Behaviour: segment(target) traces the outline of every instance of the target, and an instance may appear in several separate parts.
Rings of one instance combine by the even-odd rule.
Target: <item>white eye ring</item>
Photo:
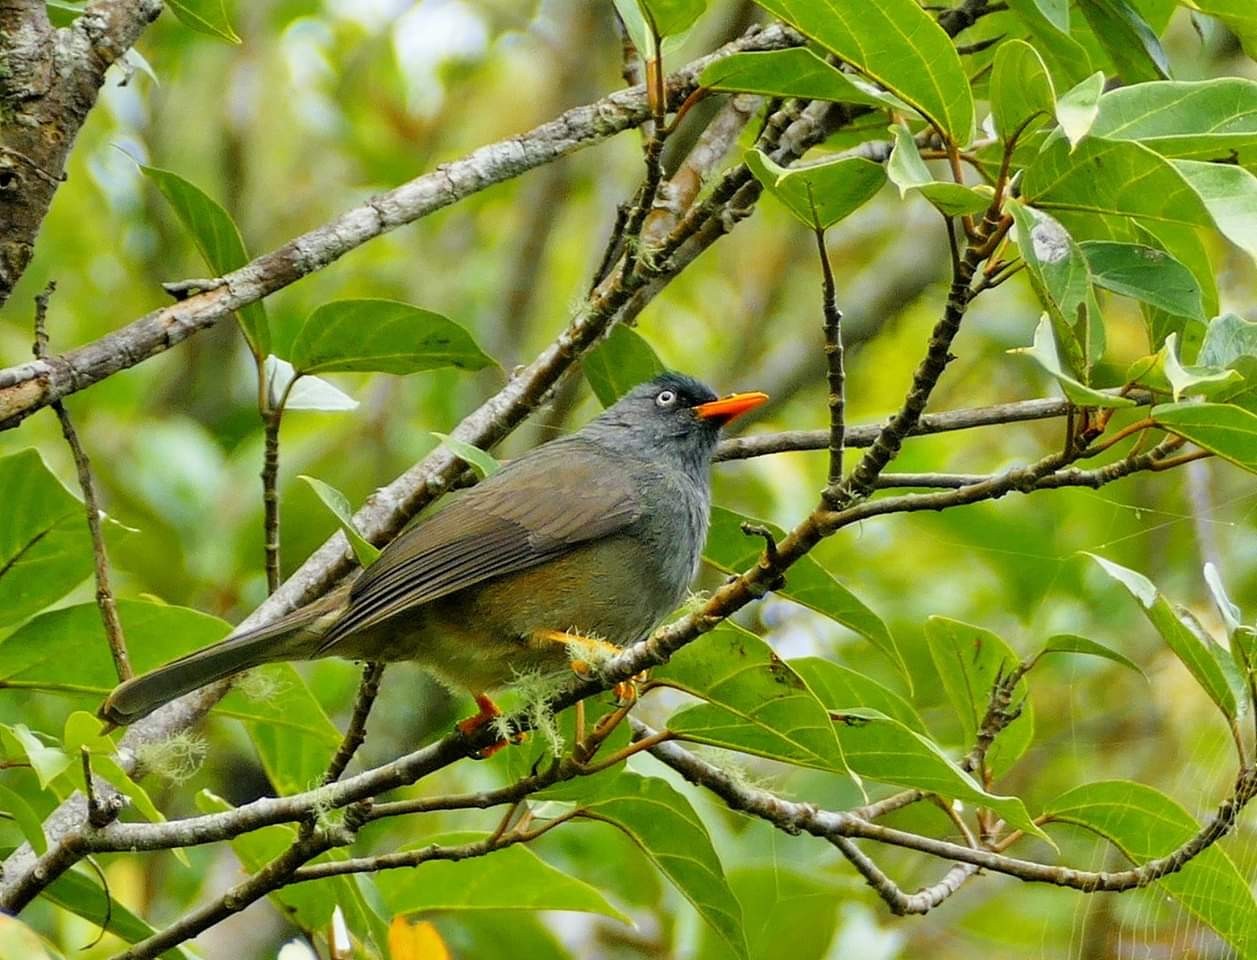
[[[676,400],[676,394],[670,390],[663,390],[656,396],[656,404],[660,407],[667,407],[673,405]]]

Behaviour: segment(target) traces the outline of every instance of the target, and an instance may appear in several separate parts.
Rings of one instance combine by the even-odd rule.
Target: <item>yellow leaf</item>
[[[434,925],[426,921],[410,924],[401,915],[393,918],[389,930],[389,951],[393,960],[451,960],[451,954]]]

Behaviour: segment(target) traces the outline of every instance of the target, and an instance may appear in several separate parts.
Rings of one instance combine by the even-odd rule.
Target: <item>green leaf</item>
[[[233,30],[224,11],[223,0],[167,0],[167,4],[173,14],[186,26],[198,32],[214,36],[231,43],[241,43],[240,37]]]
[[[624,771],[604,787],[597,799],[581,807],[581,816],[610,823],[625,833],[693,905],[706,922],[744,959],[748,956],[740,906],[730,887],[704,824],[685,797],[664,780]]]
[[[1170,75],[1168,61],[1156,34],[1135,8],[1125,0],[1079,0],[1079,7],[1123,81],[1128,84],[1167,79]]]
[[[1237,371],[1196,365],[1185,366],[1180,363],[1178,356],[1177,332],[1167,336],[1163,345],[1156,354],[1137,361],[1128,370],[1126,378],[1129,383],[1137,383],[1157,392],[1170,393],[1175,401],[1189,395],[1214,395],[1231,385],[1243,379]]]
[[[1073,788],[1052,801],[1045,812],[1053,822],[1073,823],[1104,837],[1137,865],[1170,854],[1200,830],[1200,826],[1186,809],[1152,787],[1128,781],[1104,781]],[[1214,930],[1236,950],[1238,956],[1251,956],[1257,939],[1257,907],[1248,884],[1227,855],[1216,843],[1201,852],[1178,871],[1156,881],[1156,885]]]
[[[525,845],[517,844],[483,856],[457,861],[431,861],[415,869],[387,870],[376,875],[376,882],[391,915],[404,915],[418,912],[472,910],[558,910],[601,914],[628,924],[632,921],[608,902],[598,889],[549,864]],[[420,844],[400,847],[401,851],[419,849],[436,844],[454,846],[484,841],[489,834],[463,832],[426,836]]]
[[[130,943],[136,943],[156,933],[154,928],[123,905],[110,897],[94,875],[89,876],[76,868],[63,873],[41,892],[40,896],[59,907],[96,925],[104,925],[104,929]],[[187,960],[189,955],[180,948],[174,948],[159,955],[167,960]]]
[[[1001,140],[1007,143],[1030,132],[1036,127],[1053,119],[1056,106],[1055,90],[1046,66],[1034,48],[1023,41],[1015,39],[1004,42],[998,47],[993,64],[990,88],[990,97],[995,129]]]
[[[95,707],[100,695],[108,692],[116,683],[116,672],[102,633],[99,611],[94,601],[43,613],[0,641],[0,680],[44,681],[85,686],[85,702]],[[126,636],[130,660],[139,673],[223,638],[232,629],[224,620],[187,608],[149,601],[117,600],[117,611]]]
[[[1115,293],[1134,298],[1175,315],[1203,321],[1205,317],[1200,286],[1189,269],[1168,253],[1146,245],[1103,241],[1087,241],[1080,245],[1094,283]]]
[[[1116,89],[1103,95],[1099,103],[1099,112],[1092,129],[1093,135],[1112,140],[1135,140],[1166,157],[1202,160],[1225,160],[1234,153],[1257,145],[1257,81],[1236,77],[1220,77],[1206,81],[1141,83]]]
[[[924,736],[874,709],[857,706],[837,709],[840,718],[835,723],[849,767],[867,779],[938,794],[949,799],[957,799],[991,809],[1010,824],[1042,838],[1046,835],[1036,826],[1020,798],[991,795],[946,755],[940,747]]]
[[[713,90],[746,92],[775,97],[792,97],[810,100],[815,99],[863,105],[915,114],[915,110],[898,98],[857,77],[844,73],[804,46],[779,50],[735,53],[709,64],[700,75],[700,84]]]
[[[1022,11],[1028,4],[1032,4],[1032,9],[1058,32],[1064,35],[1068,35],[1070,28],[1070,19],[1069,0],[1014,0],[1009,6],[1025,19]]]
[[[360,565],[365,568],[378,558],[380,550],[364,538],[353,522],[353,510],[347,498],[338,490],[322,481],[307,475],[299,475],[299,479],[304,480],[313,490],[320,500],[333,514],[353,549]]]
[[[41,789],[47,790],[52,782],[69,768],[74,759],[58,747],[49,746],[24,724],[19,723],[14,725],[0,724],[0,729],[6,740],[7,752],[25,756],[36,775]]]
[[[37,855],[43,855],[47,849],[47,840],[43,832],[42,818],[18,792],[0,784],[0,808],[12,816],[22,833],[23,837]]]
[[[1102,72],[1096,72],[1069,90],[1058,99],[1055,111],[1057,120],[1069,143],[1071,152],[1090,132],[1099,114],[1099,103],[1104,87],[1105,78]]]
[[[1016,225],[1018,246],[1033,288],[1051,320],[1056,345],[1063,354],[1067,370],[1081,382],[1089,380],[1091,367],[1103,351],[1103,341],[1096,342],[1096,333],[1092,326],[1100,322],[1091,307],[1091,278],[1086,258],[1081,249],[1060,222],[1045,212],[1010,200],[1007,205]]]
[[[783,857],[774,857],[771,862],[734,867],[728,872],[729,881],[741,905],[751,958],[755,960],[773,960],[788,952],[789,960],[835,960],[840,954],[829,949],[843,913],[833,907],[853,894],[856,888],[829,872],[812,868],[810,864],[792,864]],[[696,953],[686,954],[693,960],[730,960],[736,955],[705,927],[698,934],[699,945]]]
[[[807,227],[825,229],[848,216],[874,196],[887,179],[881,165],[858,157],[840,158],[788,169],[780,166],[758,150],[747,151],[745,162],[756,178]]]
[[[1042,368],[1057,380],[1066,396],[1074,403],[1084,406],[1115,408],[1133,406],[1135,402],[1128,398],[1100,392],[1079,382],[1065,371],[1059,357],[1053,335],[1051,319],[1045,312],[1037,325],[1032,346],[1012,349],[1009,353],[1026,355],[1037,362]]]
[[[328,717],[301,675],[289,663],[277,663],[255,668],[242,688],[238,683],[222,702],[226,710],[241,716],[268,778],[279,794],[283,795],[301,792],[318,783],[341,740],[341,733]]]
[[[460,458],[465,461],[477,476],[482,479],[495,473],[502,467],[501,463],[485,450],[447,434],[433,431],[433,435],[439,438],[444,446]]]
[[[648,12],[659,37],[673,36],[685,32],[701,16],[706,7],[706,0],[639,0],[640,5]]]
[[[989,207],[992,197],[990,192],[956,183],[935,180],[920,155],[911,132],[901,123],[890,128],[894,141],[892,152],[886,164],[886,176],[897,186],[902,198],[912,191],[918,192],[945,215],[954,216],[979,213]]]
[[[1219,403],[1177,403],[1153,408],[1152,419],[1162,428],[1186,439],[1251,472],[1257,472],[1257,415],[1239,406]]]
[[[298,376],[290,363],[271,354],[265,358],[264,370],[271,407],[279,409],[316,411],[341,412],[356,409],[358,405],[357,401],[326,380],[310,375]]]
[[[1121,653],[1088,638],[1072,634],[1060,634],[1050,638],[1038,657],[1053,653],[1075,653],[1107,659],[1130,669],[1147,679],[1146,675],[1136,663]]]
[[[610,406],[634,387],[652,379],[664,371],[665,367],[647,341],[633,329],[617,324],[606,339],[587,354],[582,363],[583,372],[593,391],[604,407]]]
[[[1202,201],[1218,230],[1228,239],[1251,256],[1257,259],[1257,177],[1241,166],[1229,164],[1219,164],[1190,160],[1173,160],[1172,164]]]
[[[442,315],[404,303],[381,299],[355,299],[329,302],[314,310],[294,336],[289,361],[300,374],[337,371],[382,372],[402,375],[450,366],[475,371],[493,363],[465,329]]]
[[[218,276],[223,276],[245,265],[248,261],[245,245],[237,226],[225,210],[197,186],[173,172],[140,164],[141,170],[154,184],[170,205],[180,222],[190,235],[208,266]],[[261,302],[256,302],[240,309],[237,313],[238,321],[255,357],[264,357],[270,352],[270,337],[265,310]],[[171,4],[178,16],[180,9],[188,9],[186,4]],[[238,41],[233,33],[227,40]]]
[[[763,6],[917,109],[951,141],[963,146],[973,138],[974,106],[968,78],[951,39],[914,0],[884,0],[876,4],[853,0],[756,0]]]
[[[827,711],[801,677],[780,660],[765,641],[728,621],[677,652],[669,663],[651,672],[651,680],[679,689],[708,701],[676,712],[667,722],[667,728],[685,739],[841,773],[847,769]]]
[[[59,28],[68,26],[85,13],[86,0],[46,0],[45,4],[49,20],[53,26]]]
[[[334,908],[338,903],[347,906],[356,899],[351,877],[334,877],[285,886],[268,894],[279,909],[303,929],[312,930],[324,927],[330,922]],[[232,850],[246,871],[254,874],[293,845],[297,838],[296,828],[281,824],[269,826],[240,835],[231,840]],[[204,788],[196,796],[197,807],[204,813],[220,813],[235,809],[230,803]],[[337,850],[314,861],[345,859],[345,851]]]
[[[1242,357],[1257,357],[1257,322],[1249,321],[1233,313],[1227,313],[1213,319],[1208,326],[1198,359],[1199,364],[1216,367],[1226,367]]]
[[[858,706],[874,709],[918,733],[927,734],[926,727],[914,707],[901,695],[869,678],[864,674],[820,657],[806,657],[788,661],[788,665],[803,679],[828,710]]]
[[[1130,594],[1138,600],[1146,616],[1167,644],[1222,712],[1228,720],[1234,721],[1238,714],[1238,703],[1216,651],[1204,643],[1176,612],[1167,600],[1146,577],[1134,571],[1094,554],[1087,553],[1110,577],[1125,587]]]
[[[1022,190],[1025,201],[1043,209],[1069,211],[1086,214],[1140,217],[1148,220],[1209,226],[1213,222],[1203,202],[1175,165],[1138,143],[1122,141],[1108,141],[1088,136],[1071,152],[1068,143],[1060,139],[1046,148],[1025,171]]]
[[[784,584],[776,593],[831,618],[866,638],[895,665],[906,679],[910,676],[903,658],[884,622],[811,557],[805,556],[791,567]],[[773,525],[715,505],[712,510],[710,527],[703,557],[714,568],[727,573],[739,573],[757,562],[762,548],[762,541],[744,533],[741,528],[743,523],[765,526],[780,540],[785,532]]]
[[[925,636],[942,685],[960,721],[965,749],[973,745],[990,703],[990,698],[996,681],[1018,665],[1021,659],[1000,637],[988,630],[948,618],[933,616],[926,621]],[[1024,704],[1021,714],[1009,724],[997,738],[987,753],[987,763],[996,777],[1007,771],[1026,750],[1033,738],[1034,723],[1024,678],[1014,690],[1014,703]]]
[[[64,596],[92,572],[92,547],[83,506],[45,465],[39,453],[31,448],[0,458],[0,489],[3,493],[4,508],[0,511],[0,628],[22,621]]]

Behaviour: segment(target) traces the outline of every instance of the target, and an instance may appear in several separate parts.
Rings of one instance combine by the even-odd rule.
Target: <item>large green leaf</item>
[[[800,676],[780,660],[765,641],[728,621],[677,652],[668,664],[653,671],[650,678],[709,701],[683,709],[668,719],[667,728],[687,739],[829,770],[844,771],[841,750],[825,707]]]
[[[975,188],[951,181],[937,181],[921,157],[913,136],[904,124],[900,123],[890,128],[895,143],[886,165],[886,175],[898,188],[902,198],[910,192],[918,192],[946,216],[957,216],[982,212],[990,205],[992,196],[989,187]]]
[[[990,91],[991,106],[997,135],[1006,143],[1031,131],[1036,127],[1053,119],[1056,105],[1055,91],[1046,66],[1034,48],[1024,41],[1013,39],[999,45],[993,64]]]
[[[1083,383],[1089,380],[1091,368],[1103,350],[1102,325],[1092,306],[1091,277],[1087,260],[1081,249],[1061,223],[1044,211],[1011,201],[1007,205],[1016,225],[1018,246],[1032,286],[1050,318],[1057,348],[1063,355],[1068,371]]]
[[[1029,356],[1057,380],[1063,391],[1070,400],[1079,405],[1112,408],[1133,406],[1135,402],[1128,398],[1101,392],[1083,384],[1065,370],[1059,356],[1053,334],[1051,319],[1045,312],[1037,325],[1032,346],[1012,349],[1008,352]]]
[[[740,958],[747,958],[747,946],[742,924],[741,908],[729,885],[705,825],[684,796],[664,780],[625,771],[603,785],[595,799],[580,806],[581,815],[612,824],[624,832],[669,879]]]
[[[829,949],[842,913],[833,907],[851,893],[843,881],[828,872],[774,858],[771,863],[734,867],[729,872],[729,881],[742,907],[751,960],[775,960],[783,956],[783,944],[788,944],[789,960],[831,960],[838,955]],[[706,927],[699,934],[699,946],[693,960],[730,960],[736,955]]]
[[[974,106],[968,79],[951,39],[914,0],[886,0],[872,5],[862,0],[756,0],[762,6],[789,23],[917,109],[930,120],[952,141],[963,146],[972,139],[974,124]]]
[[[28,449],[0,458],[0,489],[3,493],[3,507],[0,511],[0,628],[21,621],[59,599],[91,573],[93,563],[91,541],[82,504],[59,482],[35,449]]]
[[[1075,823],[1105,838],[1137,865],[1170,854],[1200,830],[1200,826],[1184,807],[1150,786],[1128,781],[1103,781],[1079,786],[1052,800],[1045,812],[1053,822]],[[1244,958],[1257,954],[1257,907],[1248,883],[1224,851],[1216,844],[1198,854],[1181,869],[1156,882],[1157,886],[1212,928]]]
[[[1200,286],[1189,269],[1168,253],[1146,245],[1096,240],[1080,244],[1094,284],[1116,293],[1134,298],[1175,315],[1203,321],[1205,317]]]
[[[99,611],[94,601],[51,611],[34,618],[0,642],[0,679],[84,685],[86,701],[93,704],[99,694],[107,693],[116,681],[115,667],[102,634]],[[131,662],[140,673],[224,637],[231,626],[218,618],[188,608],[158,603],[125,599],[117,601],[117,611],[124,630]]]
[[[182,225],[187,230],[210,269],[219,276],[232,272],[248,263],[245,246],[238,228],[225,209],[198,187],[177,174],[163,169],[141,165],[140,169],[154,184],[171,206]],[[239,309],[237,316],[242,330],[255,356],[265,357],[270,351],[270,337],[265,310],[260,301]],[[193,6],[211,6],[217,2],[221,13],[221,0],[208,0]],[[232,34],[228,39],[239,40]]]
[[[1103,95],[1099,102],[1099,113],[1092,127],[1093,135],[1113,140],[1136,140],[1164,156],[1200,160],[1227,159],[1233,152],[1257,146],[1257,81],[1236,77],[1220,77],[1206,81],[1141,83],[1119,88]]]
[[[674,36],[688,30],[704,11],[706,7],[706,0],[638,0],[639,5],[648,13],[660,37]]]
[[[1170,77],[1168,61],[1156,34],[1133,5],[1125,0],[1079,0],[1078,5],[1104,50],[1113,62],[1119,76],[1128,84],[1166,79]]]
[[[750,170],[772,195],[785,205],[790,212],[805,225],[814,228],[826,228],[848,216],[874,196],[886,180],[886,174],[881,165],[858,157],[839,158],[799,167],[784,169],[758,150],[747,151],[745,160]]]
[[[290,664],[281,663],[255,668],[242,688],[238,685],[223,701],[223,708],[242,717],[268,778],[280,794],[298,793],[318,783],[341,740],[341,734],[328,717],[300,674]]]
[[[1201,199],[1171,162],[1139,143],[1086,137],[1071,151],[1069,142],[1061,138],[1047,147],[1025,171],[1022,187],[1023,197],[1037,207],[1078,213],[1137,217],[1152,221],[1163,221],[1212,226],[1212,218]]]
[[[1147,617],[1167,644],[1228,719],[1233,722],[1239,713],[1237,695],[1231,684],[1230,675],[1222,666],[1224,661],[1229,663],[1229,655],[1207,638],[1199,636],[1185,623],[1169,602],[1145,576],[1094,554],[1086,554],[1136,599]]]
[[[174,15],[186,26],[196,31],[233,43],[241,42],[239,36],[234,32],[225,12],[223,0],[167,0],[167,4]]]
[[[1056,106],[1056,115],[1058,122],[1072,149],[1084,138],[1088,136],[1099,113],[1099,101],[1103,91],[1105,79],[1102,72],[1096,72],[1082,80],[1060,97]]]
[[[784,585],[777,589],[777,593],[827,616],[863,636],[892,661],[906,679],[909,675],[904,660],[884,622],[811,557],[804,556],[790,568]],[[724,572],[739,573],[756,563],[762,549],[762,541],[743,533],[742,524],[749,523],[766,527],[780,540],[785,532],[771,524],[717,506],[712,509],[710,529],[703,556],[708,563]]]
[[[943,687],[960,721],[965,750],[972,746],[988,709],[996,681],[1018,665],[1021,659],[1000,637],[988,630],[952,619],[935,616],[926,621],[925,635]],[[1008,770],[1025,751],[1033,739],[1034,723],[1024,678],[1014,689],[1013,706],[1022,705],[1022,711],[997,737],[987,753],[987,764],[996,776]]]
[[[1251,256],[1257,259],[1257,177],[1241,166],[1229,164],[1219,164],[1190,160],[1174,160],[1173,165],[1204,204],[1214,224],[1221,233]]]
[[[627,923],[632,922],[594,887],[549,864],[526,846],[517,844],[483,856],[457,861],[431,861],[417,868],[390,870],[377,874],[376,881],[387,907],[393,915],[432,911],[465,910],[550,910],[575,911],[599,914]],[[400,850],[416,849],[433,845],[456,846],[485,840],[489,834],[473,833],[455,833],[424,837],[421,843]]]
[[[872,708],[920,734],[927,734],[925,726],[915,709],[904,697],[871,679],[865,674],[820,657],[806,657],[788,661],[788,665],[803,679],[828,710],[856,706]]]
[[[937,744],[899,722],[868,707],[838,708],[835,724],[849,767],[867,779],[928,792],[990,808],[1009,823],[1028,832],[1043,836],[1019,798],[995,795],[988,792],[951,760]]]
[[[1155,408],[1151,416],[1158,425],[1171,432],[1177,434],[1251,472],[1257,472],[1257,415],[1242,407],[1231,404],[1207,403],[1176,403]]]
[[[709,64],[700,76],[700,84],[713,90],[749,92],[768,96],[826,100],[915,113],[913,109],[901,100],[860,78],[844,73],[804,46],[779,50],[735,53]]]
[[[289,360],[300,374],[334,371],[380,372],[406,374],[450,366],[470,370],[480,369],[493,363],[465,329],[442,315],[401,302],[381,299],[355,299],[329,302],[314,310],[294,336]]]
[[[587,354],[582,363],[582,370],[593,391],[604,407],[608,407],[638,384],[651,380],[666,369],[648,342],[637,332],[622,325],[616,325],[606,339]]]

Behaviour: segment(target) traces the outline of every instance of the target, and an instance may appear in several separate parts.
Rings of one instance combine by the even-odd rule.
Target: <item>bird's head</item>
[[[720,398],[708,386],[689,376],[674,372],[666,372],[630,390],[585,429],[601,442],[646,459],[676,458],[688,467],[705,469],[714,451],[721,428],[742,414],[758,406],[768,399],[764,393],[739,393]]]

